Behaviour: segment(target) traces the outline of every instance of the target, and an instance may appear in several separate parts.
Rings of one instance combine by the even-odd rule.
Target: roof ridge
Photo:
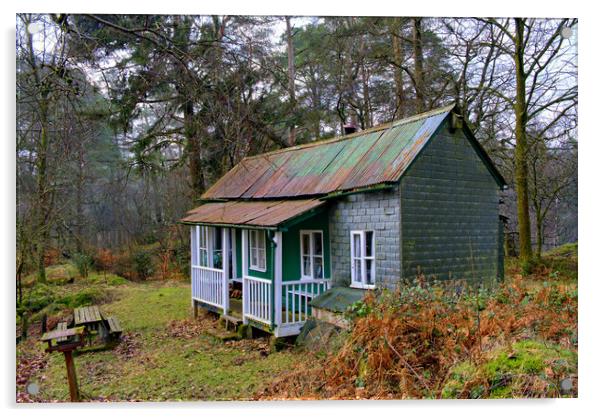
[[[451,111],[455,106],[455,104],[450,104],[445,106],[434,109],[405,118],[395,120],[377,125],[367,129],[347,135],[339,136],[289,147],[275,150],[256,155],[244,157],[241,161],[250,160],[282,153],[294,151],[339,142],[372,133],[413,122],[441,113]]]

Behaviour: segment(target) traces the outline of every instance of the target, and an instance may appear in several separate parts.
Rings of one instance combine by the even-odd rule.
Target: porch
[[[235,298],[230,296],[232,287],[236,285],[236,281],[232,280],[225,285],[223,270],[219,272],[205,267],[197,267],[192,280],[192,297],[193,303],[198,303],[193,307],[200,307],[231,318],[238,319],[244,323],[272,333],[277,337],[297,335],[305,322],[312,314],[310,301],[330,288],[330,279],[308,281],[302,280],[282,282],[280,286],[276,286],[269,280],[247,276],[243,278],[242,287],[242,298]],[[228,297],[220,295],[226,285],[228,289]]]
[[[241,227],[196,224],[191,226],[191,282],[193,308],[201,307],[222,315],[230,321],[242,322],[272,333],[277,337],[296,335],[311,314],[311,300],[330,288],[330,261],[327,219],[316,222],[316,213],[310,213],[309,217],[300,218],[294,223],[289,221],[286,227]],[[304,254],[309,248],[313,251],[311,255]],[[240,298],[233,297],[235,291]]]

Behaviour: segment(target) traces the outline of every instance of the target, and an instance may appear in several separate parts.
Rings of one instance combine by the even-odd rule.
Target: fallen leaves
[[[577,322],[577,296],[573,289],[562,285],[552,285],[534,289],[527,287],[520,276],[504,285],[496,292],[479,298],[463,297],[451,299],[430,288],[412,288],[404,295],[398,292],[379,297],[368,297],[364,300],[367,313],[355,319],[351,333],[339,351],[330,353],[326,358],[314,358],[315,365],[302,364],[271,386],[264,394],[264,398],[299,397],[315,396],[321,398],[339,397],[344,398],[385,398],[391,395],[395,397],[431,398],[440,396],[440,390],[452,366],[463,361],[479,364],[484,360],[484,352],[530,336],[558,343],[570,343],[569,349],[577,349],[571,341],[576,338]],[[541,381],[534,379],[521,394],[534,397],[546,395]],[[509,359],[516,355],[510,352]]]
[[[28,349],[21,351],[17,359],[16,378],[17,391],[16,400],[18,402],[38,402],[27,391],[27,385],[33,382],[41,382],[35,380],[36,376],[42,371],[43,371],[47,364],[47,358],[45,353],[40,349],[39,351],[35,349]],[[43,380],[42,376],[39,380]]]

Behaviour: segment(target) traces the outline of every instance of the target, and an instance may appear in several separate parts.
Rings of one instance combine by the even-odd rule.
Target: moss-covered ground
[[[61,354],[46,354],[39,342],[39,319],[46,313],[51,328],[74,308],[82,305],[99,304],[104,314],[117,316],[125,330],[121,343],[113,349],[82,352],[74,358],[83,399],[91,401],[166,401],[267,399],[296,397],[315,398],[302,388],[283,396],[279,388],[271,391],[270,386],[290,388],[289,379],[304,381],[305,370],[318,366],[318,371],[306,375],[315,379],[308,386],[324,387],[325,370],[337,352],[316,353],[316,349],[287,348],[278,352],[271,350],[267,339],[223,341],[211,335],[219,326],[214,317],[205,314],[194,321],[191,316],[189,283],[182,281],[162,281],[132,282],[115,275],[92,272],[86,279],[78,278],[76,269],[70,263],[48,267],[48,284],[35,286],[33,277],[25,278],[24,303],[28,307],[30,328],[28,339],[17,345],[17,401],[68,401],[68,392],[64,360]],[[504,297],[514,299],[518,290],[525,292],[518,307],[530,312],[531,317],[510,317],[506,336],[498,341],[490,336],[483,350],[453,363],[437,386],[427,385],[433,398],[508,398],[577,396],[577,244],[566,245],[544,255],[531,276],[521,277],[518,263],[510,258],[506,266],[507,280],[517,276],[520,288],[511,284],[488,302],[499,305],[497,312],[503,313]],[[566,322],[550,323],[548,319],[553,312],[563,313]],[[41,389],[37,395],[26,394],[26,386],[35,381]],[[378,398],[405,398],[403,392],[379,393]],[[493,320],[483,308],[483,327]],[[389,361],[396,359],[382,345],[378,351],[386,353]],[[430,374],[425,370],[419,379],[426,384]],[[523,303],[534,303],[535,309],[526,309]],[[341,398],[356,398],[356,394],[341,394]],[[549,314],[539,313],[537,309],[549,309]],[[353,361],[347,360],[349,366],[355,369]],[[568,382],[570,387],[563,389],[562,384]]]
[[[122,342],[114,349],[80,353],[75,358],[78,379],[83,399],[94,401],[124,401],[141,400],[146,401],[215,400],[250,399],[276,376],[289,368],[291,363],[299,360],[299,353],[291,350],[271,353],[267,339],[245,340],[224,342],[205,333],[202,329],[219,326],[212,316],[203,316],[195,321],[190,318],[190,287],[186,282],[158,282],[128,283],[109,288],[111,301],[101,305],[102,313],[118,317],[125,331]],[[68,390],[64,360],[61,354],[44,354],[42,343],[36,342],[35,334],[17,347],[17,361],[47,360],[46,364],[17,384],[18,391],[24,391],[28,383],[37,382],[41,392],[35,396],[22,395],[23,400],[40,401],[68,401]]]

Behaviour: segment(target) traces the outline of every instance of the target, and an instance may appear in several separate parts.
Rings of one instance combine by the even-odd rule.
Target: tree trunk
[[[539,261],[541,258],[542,249],[544,241],[544,235],[543,237],[544,231],[544,220],[543,216],[539,212],[536,217],[537,238],[536,257]]]
[[[189,171],[190,173],[191,186],[193,197],[199,197],[204,191],[204,180],[201,161],[201,148],[200,141],[194,120],[194,111],[193,104],[190,100],[186,100],[184,107],[184,126],[185,136],[187,140],[188,148]]]
[[[83,226],[84,222],[83,203],[83,198],[85,179],[85,172],[84,168],[85,164],[84,155],[84,150],[82,145],[78,144],[79,147],[78,152],[78,174],[76,192],[76,208],[75,219],[76,223],[75,228],[75,237],[76,251],[80,254],[83,250]]]
[[[528,171],[527,161],[528,147],[526,130],[527,118],[526,91],[526,75],[524,69],[524,20],[517,18],[515,20],[516,32],[514,40],[515,42],[515,50],[514,55],[516,78],[516,102],[514,106],[516,120],[515,129],[516,142],[515,155],[515,182],[517,197],[517,210],[519,233],[519,242],[520,258],[524,266],[532,260],[531,231],[529,212]]]
[[[392,24],[391,31],[392,44],[395,64],[394,69],[395,92],[396,92],[395,108],[394,119],[403,117],[403,110],[402,108],[404,100],[403,73],[401,67],[403,64],[404,58],[404,54],[402,46],[402,40],[400,39],[401,33],[401,27],[400,18],[394,18],[394,23]]]
[[[369,128],[373,126],[372,117],[370,97],[369,80],[369,74],[366,67],[366,48],[364,36],[362,35],[360,43],[360,48],[361,60],[360,67],[362,82],[362,94],[363,98],[362,103],[362,108],[363,118],[362,129]]]
[[[422,18],[413,18],[413,41],[414,63],[414,75],[416,95],[416,109],[417,113],[423,112],[425,109],[424,86],[423,60],[422,39],[422,27],[421,29]]]
[[[295,83],[296,70],[295,69],[295,55],[292,30],[291,21],[291,16],[285,16],[286,26],[287,47],[288,63],[288,79],[289,109],[289,117],[291,120],[289,127],[288,145],[293,147],[296,143],[296,129],[294,121],[294,118],[296,106]]]
[[[48,184],[47,162],[49,149],[48,126],[48,96],[49,94],[48,87],[43,85],[38,69],[33,44],[33,40],[32,36],[28,31],[28,50],[30,63],[33,75],[39,92],[38,91],[40,133],[39,140],[36,145],[36,154],[35,165],[37,173],[36,184],[36,202],[33,208],[36,237],[34,245],[37,268],[37,282],[42,283],[46,283],[46,275],[44,262],[45,252],[48,246],[49,234],[49,227],[48,223],[50,210],[50,202]]]

